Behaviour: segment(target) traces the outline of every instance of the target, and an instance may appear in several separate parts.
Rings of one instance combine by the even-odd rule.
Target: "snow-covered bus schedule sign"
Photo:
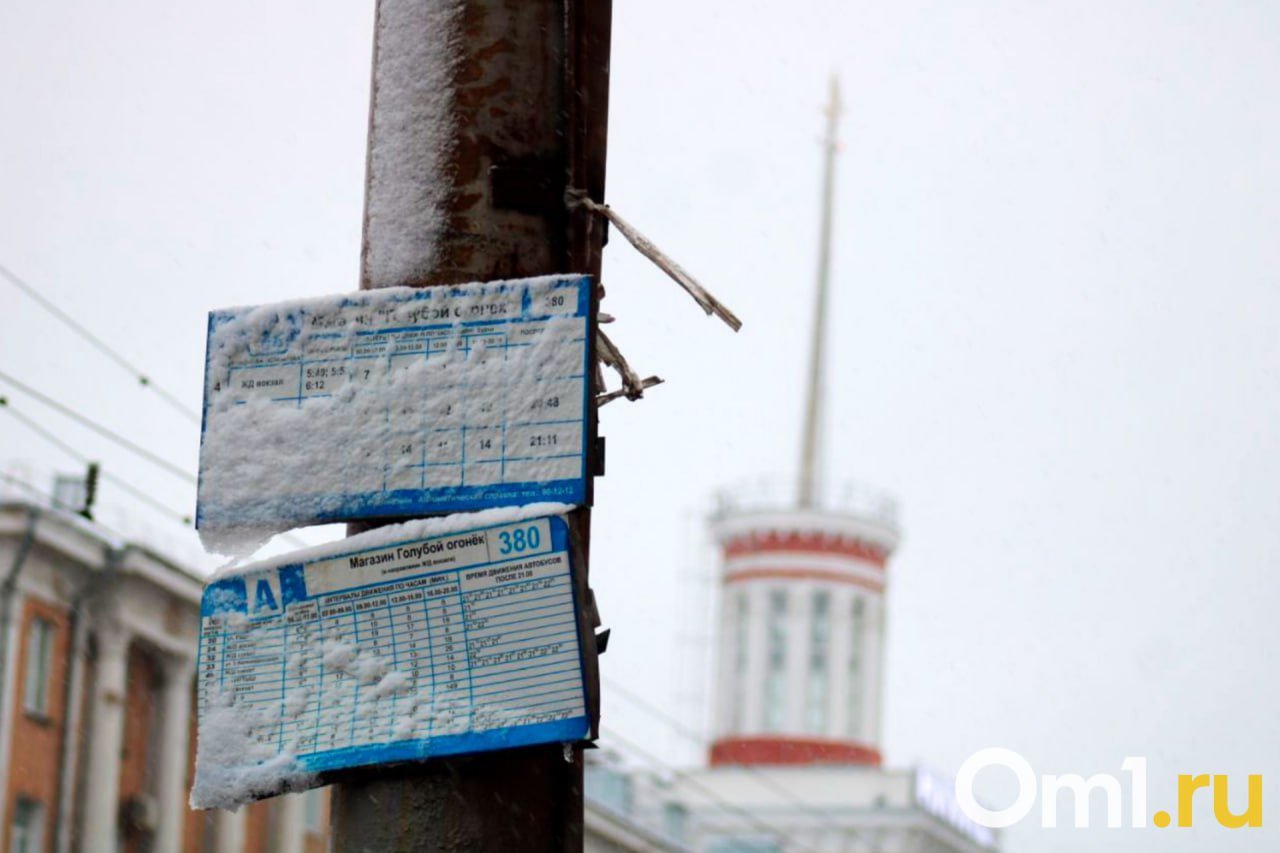
[[[300,524],[374,517],[403,517],[545,501],[581,504],[586,500],[586,407],[590,282],[585,276],[559,276],[424,289],[397,288],[215,312],[210,314],[197,523],[213,550],[234,531],[271,532]]]
[[[522,518],[515,511],[480,513],[479,526],[428,537],[397,538],[450,519],[432,519],[352,537],[298,563],[283,557],[213,581],[204,592],[198,667],[198,756],[192,803],[199,807],[226,807],[268,794],[317,785],[316,772],[550,742],[573,742],[590,736],[566,521],[558,515]],[[498,512],[518,520],[483,527]]]

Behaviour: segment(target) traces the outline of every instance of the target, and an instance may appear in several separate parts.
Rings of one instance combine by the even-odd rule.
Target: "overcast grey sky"
[[[610,246],[604,270],[617,339],[638,369],[669,380],[641,403],[605,409],[610,474],[598,485],[593,580],[614,635],[604,672],[700,725],[696,699],[706,627],[695,618],[709,588],[701,522],[718,487],[794,468],[817,225],[820,113],[828,72],[838,71],[846,92],[836,225],[828,447],[831,477],[866,479],[891,491],[903,504],[905,543],[891,567],[886,742],[889,764],[926,763],[948,772],[985,745],[1018,748],[1041,773],[1117,772],[1126,754],[1151,758],[1151,809],[1172,807],[1174,773],[1267,773],[1268,802],[1276,802],[1280,741],[1276,734],[1280,522],[1278,217],[1280,213],[1280,6],[1254,2],[729,3],[616,2],[608,199],[735,309],[747,324],[738,336],[708,318],[619,239]],[[358,267],[372,3],[288,0],[186,4],[123,0],[115,3],[7,4],[0,11],[0,260],[198,408],[207,309],[353,289]],[[0,367],[194,471],[198,431],[1,281]],[[1280,842],[1278,827],[1230,833],[1203,824],[1192,830],[1089,832],[1018,827],[1006,835],[1011,851],[1261,850]],[[117,472],[189,512],[193,491],[13,393],[14,404]],[[668,728],[606,694],[606,721],[681,763],[698,755]],[[24,462],[38,478],[69,461],[0,411],[0,463]],[[180,538],[180,528],[105,486],[104,518]]]

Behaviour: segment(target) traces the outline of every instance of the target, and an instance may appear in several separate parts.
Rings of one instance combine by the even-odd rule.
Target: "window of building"
[[[828,691],[828,669],[830,638],[830,596],[824,589],[814,592],[812,603],[812,618],[810,624],[810,642],[806,705],[806,729],[812,733],[821,734],[825,732],[827,721]]]
[[[663,805],[663,822],[665,835],[671,839],[679,842],[683,842],[687,839],[689,810],[683,804],[668,802]]]
[[[848,694],[846,704],[848,711],[848,730],[849,736],[856,738],[860,735],[862,724],[862,658],[864,639],[864,600],[859,596],[855,596],[852,603],[850,624],[849,653],[847,666],[848,672]]]
[[[43,849],[44,807],[40,802],[20,796],[16,802],[11,826],[9,847],[10,853],[42,853]]]
[[[782,847],[778,839],[759,836],[732,836],[723,835],[711,839],[708,847],[709,853],[780,853]]]
[[[324,832],[326,828],[324,824],[324,788],[315,788],[307,791],[303,794],[304,800],[304,825],[306,833],[319,834]]]
[[[201,812],[200,853],[217,853],[218,847],[218,829],[217,810],[207,810]]]
[[[586,784],[593,802],[603,805],[621,814],[631,814],[633,807],[633,789],[632,776],[627,772],[603,762],[588,762],[585,768]]]
[[[24,696],[24,709],[31,713],[45,716],[49,713],[50,681],[55,627],[50,621],[36,617],[29,624],[26,642],[26,650]]]
[[[743,726],[743,709],[745,704],[746,694],[748,652],[749,612],[747,590],[739,590],[736,597],[736,609],[734,629],[734,645],[733,696],[730,710],[731,716],[731,731],[740,731]]]
[[[778,588],[770,593],[767,626],[767,652],[764,705],[764,727],[766,731],[781,731],[784,725],[786,693],[787,613],[787,592]]]

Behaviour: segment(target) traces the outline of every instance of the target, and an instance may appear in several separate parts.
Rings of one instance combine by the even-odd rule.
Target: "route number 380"
[[[499,553],[503,555],[515,553],[521,553],[527,550],[532,550],[540,547],[541,532],[538,526],[530,526],[526,528],[519,528],[509,531],[503,531],[499,533],[500,547]]]

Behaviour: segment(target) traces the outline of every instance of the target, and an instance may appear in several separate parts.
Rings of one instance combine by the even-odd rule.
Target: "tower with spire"
[[[662,772],[624,770],[627,761],[616,755],[589,763],[588,790],[607,793],[612,807],[623,813],[658,818],[660,838],[642,849],[719,853],[999,853],[997,833],[966,818],[946,777],[922,767],[893,768],[882,765],[881,718],[887,567],[900,539],[892,502],[865,491],[832,488],[822,450],[823,395],[839,92],[833,78],[827,110],[817,284],[797,477],[783,488],[740,487],[723,497],[712,527],[721,552],[720,601],[712,708],[712,733],[707,766]]]
[[[880,765],[880,746],[885,594],[888,561],[899,541],[891,503],[877,499],[831,500],[825,487],[822,431],[834,176],[840,103],[838,82],[832,77],[827,110],[816,293],[797,483],[793,495],[773,493],[762,500],[736,496],[723,504],[712,526],[722,554],[721,597],[710,765]]]

